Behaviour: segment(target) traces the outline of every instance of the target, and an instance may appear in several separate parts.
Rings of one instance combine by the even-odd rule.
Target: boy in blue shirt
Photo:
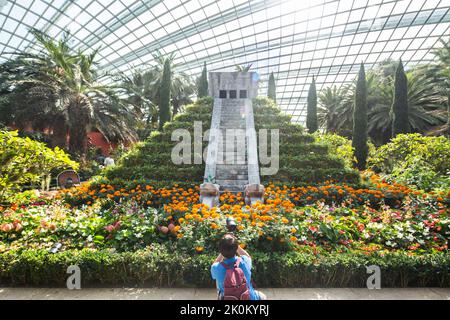
[[[235,236],[231,234],[227,234],[220,240],[219,247],[220,254],[211,266],[211,273],[212,277],[216,282],[220,301],[222,300],[224,295],[224,285],[227,269],[224,265],[231,266],[235,265],[237,260],[240,259],[239,267],[243,272],[246,279],[247,288],[249,289],[250,300],[266,300],[266,296],[261,292],[254,290],[251,281],[251,275],[252,261],[250,255],[243,249],[239,245]]]

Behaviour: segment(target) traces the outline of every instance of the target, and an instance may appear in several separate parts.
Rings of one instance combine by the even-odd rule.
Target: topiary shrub
[[[280,160],[279,171],[275,176],[261,176],[263,183],[273,182],[290,183],[319,183],[329,180],[339,181],[343,180],[349,183],[356,183],[360,180],[358,173],[346,166],[344,161],[338,157],[330,154],[328,146],[315,142],[314,136],[306,134],[303,127],[292,123],[290,117],[282,113],[273,100],[263,97],[254,99],[253,105],[254,109],[255,127],[258,133],[260,129],[278,129],[280,138]],[[111,180],[123,179],[128,180],[154,180],[163,181],[168,184],[188,181],[193,185],[201,184],[203,180],[205,164],[187,164],[177,165],[172,162],[171,156],[172,150],[178,143],[171,140],[172,132],[177,129],[184,129],[193,134],[195,121],[201,121],[204,135],[210,127],[213,105],[213,98],[203,98],[187,108],[185,113],[177,115],[172,122],[166,123],[163,132],[154,133],[145,141],[137,144],[119,159],[116,166],[107,169],[104,173],[106,177]],[[207,142],[202,142],[202,151],[207,147]],[[190,151],[194,152],[193,144]]]

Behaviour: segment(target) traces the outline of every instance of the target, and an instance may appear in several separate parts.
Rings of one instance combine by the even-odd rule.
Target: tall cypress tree
[[[315,79],[313,76],[313,80],[309,90],[308,96],[307,107],[307,119],[306,124],[307,128],[311,134],[317,131],[318,129],[317,107],[317,95],[316,88]]]
[[[410,132],[409,118],[408,93],[408,82],[407,77],[405,73],[402,61],[400,60],[399,64],[396,71],[395,81],[394,88],[394,99],[392,107],[393,119],[393,138],[399,134],[404,134]]]
[[[199,79],[198,80],[198,85],[197,83],[198,89],[198,97],[200,98],[207,97],[208,95],[208,88],[207,69],[206,62],[204,62],[204,67],[201,75]]]
[[[166,58],[164,65],[163,75],[160,89],[159,106],[159,128],[162,132],[163,127],[166,122],[170,121],[170,110],[171,88],[171,69],[170,60]]]
[[[269,79],[268,88],[268,98],[269,98],[276,102],[276,87],[275,78],[273,72],[270,75]]]
[[[365,170],[368,156],[368,116],[367,93],[367,85],[364,64],[362,63],[360,69],[356,87],[353,120],[353,139],[352,144],[355,151],[355,167],[361,170]]]

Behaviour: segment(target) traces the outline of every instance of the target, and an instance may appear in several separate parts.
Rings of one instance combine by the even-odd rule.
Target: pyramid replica
[[[257,137],[255,126],[252,101],[258,95],[258,74],[254,72],[211,72],[209,76],[209,94],[214,100],[205,169],[204,182],[201,187],[201,201],[210,206],[217,205],[220,193],[227,192],[245,192],[246,203],[253,203],[257,201],[262,201],[264,190],[260,183]]]

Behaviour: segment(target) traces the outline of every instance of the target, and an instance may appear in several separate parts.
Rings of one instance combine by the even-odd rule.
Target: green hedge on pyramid
[[[262,129],[279,129],[280,143],[280,167],[278,173],[274,176],[261,176],[262,183],[266,184],[270,182],[292,185],[319,184],[329,180],[354,184],[359,182],[359,174],[355,171],[346,167],[343,161],[335,156],[329,154],[328,147],[317,143],[312,135],[306,134],[302,126],[291,123],[290,117],[283,114],[272,100],[265,98],[256,98],[253,103],[256,132]],[[204,134],[210,127],[213,105],[213,98],[202,98],[192,105],[186,108],[185,112],[176,116],[173,120],[165,125],[163,132],[154,133],[145,141],[137,144],[118,161],[116,166],[108,169],[105,173],[107,178],[111,180],[121,179],[132,180],[153,180],[170,185],[176,183],[183,185],[187,182],[192,185],[198,185],[202,183],[205,169],[204,163],[200,165],[174,165],[171,159],[172,148],[179,143],[171,140],[173,129],[186,129],[193,135],[195,121],[201,121]],[[203,142],[203,149],[207,147],[207,142]],[[268,155],[272,154],[269,149]]]

